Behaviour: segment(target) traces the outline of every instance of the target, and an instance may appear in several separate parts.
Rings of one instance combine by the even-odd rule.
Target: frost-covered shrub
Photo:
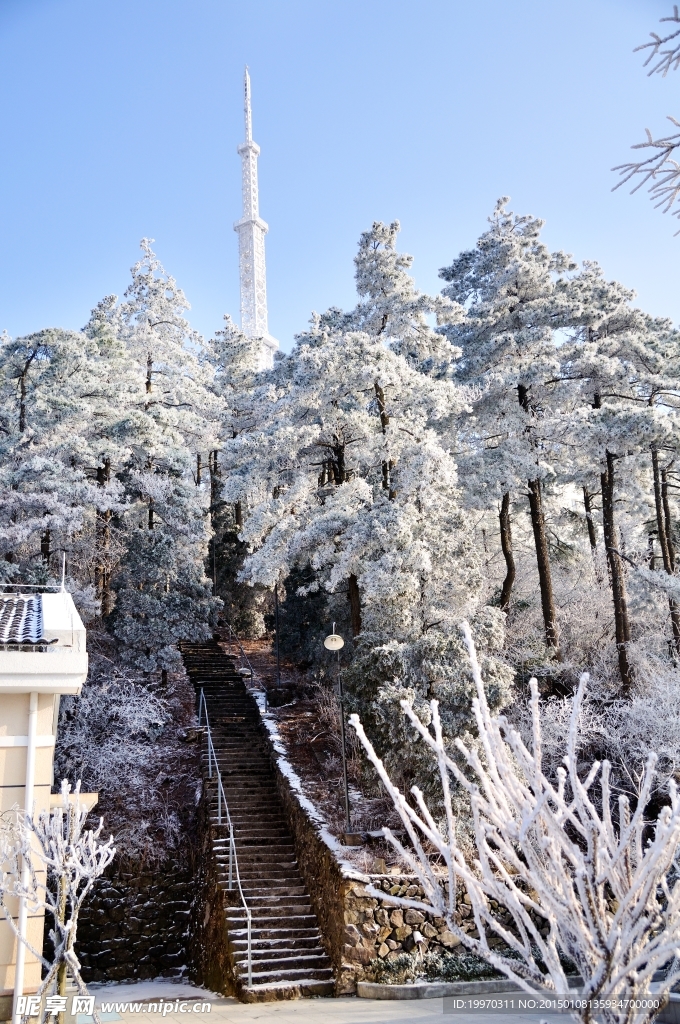
[[[95,634],[89,639],[97,649],[90,656],[90,675],[79,697],[68,696],[61,699],[59,727],[55,752],[55,778],[82,779],[84,790],[99,792],[98,810],[105,815],[121,852],[131,860],[160,861],[171,851],[180,858],[188,856],[187,832],[191,830],[201,778],[197,743],[187,742],[194,719],[194,690],[183,674],[171,675],[167,686],[159,690],[157,682],[134,673],[119,663],[114,644]],[[102,643],[113,658],[102,654]]]
[[[417,953],[400,953],[390,959],[375,958],[368,966],[368,972],[373,982],[385,984],[404,984],[419,980],[452,982],[484,979],[501,976],[486,960],[465,950],[456,953],[427,951],[422,957]]]
[[[355,659],[343,675],[349,692],[352,709],[357,710],[385,764],[404,785],[416,782],[427,793],[439,792],[438,780],[432,778],[429,755],[403,714],[400,702],[405,700],[425,726],[430,724],[430,700],[438,699],[444,737],[450,741],[475,729],[471,703],[476,695],[475,684],[460,631],[443,633],[434,629],[411,643],[392,641],[380,644],[379,639],[369,634],[360,638]],[[490,707],[497,711],[505,707],[511,699],[513,672],[501,657],[504,634],[502,614],[496,609],[486,607],[479,610],[473,626],[485,675],[485,690]]]

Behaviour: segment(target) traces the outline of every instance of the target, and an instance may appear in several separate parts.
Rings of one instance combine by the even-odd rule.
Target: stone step
[[[259,913],[251,909],[251,928],[259,930],[277,928],[284,925],[294,930],[316,927],[316,918],[313,913],[303,914],[292,914],[289,908],[282,908],[277,912],[272,908],[260,908]],[[247,928],[247,920],[243,912],[237,913],[235,909],[228,908],[225,914],[228,930]]]
[[[311,912],[311,907],[309,898],[305,893],[298,895],[283,895],[279,897],[273,896],[246,896],[247,903],[253,914],[260,908],[269,908],[273,909],[284,905],[286,908],[298,910],[302,909]]]
[[[299,884],[281,885],[272,887],[266,886],[249,886],[245,884],[242,885],[243,892],[246,899],[257,898],[261,897],[266,898],[267,894],[271,894],[272,898],[288,895],[306,895],[306,890],[301,881]]]
[[[258,965],[264,964],[269,966],[279,963],[286,963],[290,966],[303,967],[326,967],[330,966],[329,958],[321,948],[307,950],[282,948],[275,951],[268,949],[253,948],[250,953],[253,964],[257,961]],[[248,953],[246,949],[233,952],[235,961],[240,964],[247,963]]]
[[[260,941],[264,939],[284,939],[289,940],[294,939],[313,938],[315,942],[320,944],[320,935],[318,927],[294,928],[285,928],[273,926],[269,927],[253,927],[251,929],[251,941]],[[229,928],[229,942],[234,943],[240,939],[245,940],[247,945],[247,928]]]
[[[257,948],[260,952],[274,955],[279,951],[292,949],[310,954],[322,949],[319,939],[312,936],[307,937],[294,937],[269,939],[259,938],[256,946],[252,945],[253,949]],[[235,955],[247,954],[247,939],[229,938]]]
[[[241,998],[246,1002],[258,1002],[276,999],[315,998],[325,996],[333,996],[335,987],[334,982],[330,981],[278,981],[273,983],[257,984],[250,986],[240,984]]]
[[[328,968],[288,969],[284,968],[265,971],[255,970],[255,965],[253,965],[252,975],[253,985],[268,983],[275,983],[283,981],[332,981],[332,970]],[[245,967],[241,974],[247,973]]]

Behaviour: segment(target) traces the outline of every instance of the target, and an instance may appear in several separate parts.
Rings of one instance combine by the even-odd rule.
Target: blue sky
[[[415,255],[414,274],[421,290],[439,290],[438,269],[476,241],[499,195],[511,195],[513,210],[544,217],[547,244],[602,263],[605,273],[635,288],[646,310],[680,321],[680,238],[673,237],[677,222],[655,210],[644,194],[612,193],[612,166],[626,159],[645,128],[665,134],[667,113],[680,117],[680,73],[648,79],[634,48],[673,6],[650,0],[295,0],[0,0],[0,57],[3,70],[0,100],[0,326],[16,336],[48,326],[81,327],[99,297],[125,290],[142,235],[156,238],[155,250],[190,298],[192,324],[206,335],[218,328],[226,311],[238,319],[237,238],[231,227],[240,214],[240,168],[236,147],[243,137],[241,80],[245,62],[252,70],[255,139],[260,145],[261,214],[271,227],[267,242],[270,330],[289,349],[294,333],[304,328],[311,310],[354,303],[353,258],[359,234],[375,220],[402,221],[401,248]]]

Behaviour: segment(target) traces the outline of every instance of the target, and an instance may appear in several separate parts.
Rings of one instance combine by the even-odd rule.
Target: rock
[[[383,926],[387,924],[389,920],[389,915],[386,909],[380,908],[375,911],[374,915],[375,919],[379,925]]]
[[[398,941],[403,942],[406,938],[412,934],[412,928],[406,924],[402,926],[395,929],[393,933]]]
[[[391,951],[394,951],[401,948],[401,944],[394,940],[390,938],[386,939],[386,944]]]
[[[400,909],[394,909],[390,915],[390,920],[394,927],[399,927],[403,926],[404,920],[403,915],[403,911]]]
[[[438,934],[437,929],[427,922],[425,922],[420,929],[425,938],[430,939],[434,938]]]
[[[407,923],[412,925],[417,924],[422,924],[425,920],[425,916],[422,912],[412,909],[407,909],[404,918]]]
[[[346,945],[343,948],[343,955],[350,961],[361,963],[367,965],[374,957],[373,951],[369,950],[362,946],[352,947]]]
[[[438,941],[449,950],[461,944],[461,939],[456,936],[449,930],[446,930],[438,935]]]
[[[390,951],[388,945],[383,941],[378,948],[378,956],[382,958],[386,957]]]
[[[362,936],[358,928],[353,924],[347,924],[345,927],[345,938],[350,946],[357,946],[361,941]]]

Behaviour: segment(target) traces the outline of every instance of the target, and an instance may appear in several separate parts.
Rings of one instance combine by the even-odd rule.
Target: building
[[[61,694],[79,694],[87,676],[88,664],[85,629],[70,594],[62,591],[54,593],[0,593],[0,812],[7,816],[16,807],[35,813],[50,809],[53,778],[53,762],[60,698]],[[41,965],[17,940],[5,919],[0,921],[0,1020],[9,1018],[13,996],[36,991],[40,983]],[[39,950],[43,947],[44,912],[31,913],[24,902],[16,910],[19,931]]]
[[[257,161],[260,151],[259,146],[253,141],[250,78],[246,67],[244,77],[245,142],[237,147],[242,160],[242,194],[243,210],[242,217],[233,225],[239,240],[239,257],[241,328],[246,337],[260,340],[260,368],[265,369],[272,366],[275,352],[279,349],[278,341],[269,334],[268,323],[266,283],[265,236],[269,226],[259,215],[259,202]]]

